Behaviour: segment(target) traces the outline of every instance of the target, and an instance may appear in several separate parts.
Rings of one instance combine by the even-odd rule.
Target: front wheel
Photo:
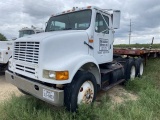
[[[72,112],[75,112],[80,104],[90,104],[95,100],[97,92],[97,87],[96,80],[94,76],[94,75],[89,72],[85,72],[79,71],[78,72],[75,76],[71,84],[67,85],[64,90],[65,95],[64,98],[64,102],[67,109],[68,110]]]

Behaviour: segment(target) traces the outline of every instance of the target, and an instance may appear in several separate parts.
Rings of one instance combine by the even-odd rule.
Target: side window
[[[84,30],[89,27],[90,24],[88,23],[75,23],[75,29],[80,30]]]
[[[96,18],[96,22],[95,26],[96,28],[95,32],[101,33],[100,32],[104,31],[104,33],[109,34],[109,31],[107,31],[108,28],[105,22],[106,20],[107,23],[109,26],[109,18],[107,16],[103,16],[102,18],[102,16],[100,13],[97,13]],[[105,18],[103,19],[103,17]],[[104,19],[105,19],[105,20],[104,22]],[[105,32],[105,30],[106,30],[106,31]]]

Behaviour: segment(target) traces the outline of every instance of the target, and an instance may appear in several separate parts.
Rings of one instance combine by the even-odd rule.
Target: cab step
[[[119,84],[125,81],[125,79],[120,79],[122,80],[119,80],[116,82],[106,87],[103,87],[102,90],[106,91]]]

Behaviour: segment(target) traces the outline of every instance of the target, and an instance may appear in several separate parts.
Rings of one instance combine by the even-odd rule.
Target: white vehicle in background
[[[13,40],[9,40],[11,41],[0,41],[0,72],[4,72],[7,68],[8,62],[12,55],[13,44]],[[32,26],[30,27],[32,28],[25,27],[20,30],[19,31],[19,37],[23,37],[27,35],[29,35],[41,33],[45,31],[41,28],[39,28]],[[13,39],[16,40],[16,38]]]
[[[36,27],[32,26],[30,27],[32,28],[25,27],[20,30],[19,31],[19,38],[22,37],[29,35],[36,34],[44,32],[45,31],[41,28]]]
[[[13,41],[0,41],[0,72],[4,72],[7,68],[8,62],[11,57],[12,53],[13,45]]]
[[[114,29],[118,29],[120,24],[120,11],[118,10],[107,11],[96,7],[89,6],[82,8],[75,8],[55,15],[51,17],[47,23],[46,29],[44,33],[20,38],[14,41],[14,48],[13,57],[9,61],[8,69],[5,76],[7,81],[15,85],[19,90],[25,94],[29,94],[54,105],[59,106],[65,105],[67,109],[72,111],[76,111],[78,104],[84,103],[85,104],[89,104],[93,102],[96,97],[97,91],[101,89],[106,90],[114,86],[115,85],[130,79],[134,79],[136,75],[136,67],[141,70],[139,72],[141,76],[143,72],[140,66],[143,67],[143,63],[141,59],[139,59],[139,67],[135,66],[135,59],[130,58],[114,57],[113,52],[114,33]]]

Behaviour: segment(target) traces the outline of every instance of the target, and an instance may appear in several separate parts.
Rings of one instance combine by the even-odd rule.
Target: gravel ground
[[[4,75],[0,75],[0,102],[1,102],[7,99],[12,95],[10,94],[14,94],[15,92],[15,95],[20,96],[18,95],[22,95],[21,94],[17,88],[11,84],[6,82],[5,77]]]

